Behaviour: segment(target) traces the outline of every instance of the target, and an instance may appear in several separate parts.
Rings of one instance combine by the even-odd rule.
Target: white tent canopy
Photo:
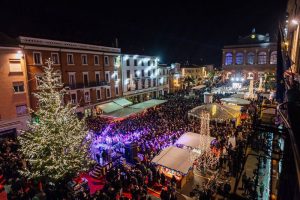
[[[221,100],[222,102],[231,103],[239,105],[249,105],[250,103],[250,101],[244,99],[232,97],[228,98],[222,98]]]
[[[176,144],[182,145],[196,149],[205,150],[198,146],[200,146],[200,140],[204,141],[205,140],[210,142],[216,138],[205,135],[201,135],[196,133],[191,132],[187,132],[183,134],[175,143]],[[209,137],[208,140],[206,140],[207,138],[205,137]],[[209,147],[209,145],[206,146]]]
[[[192,88],[194,90],[200,90],[206,87],[206,85],[199,85]]]
[[[183,174],[187,174],[191,167],[192,167],[192,163],[190,161],[190,154],[189,150],[185,149],[183,149],[173,146],[169,146],[163,150],[156,156],[153,158],[152,163],[165,167],[172,170],[177,171]]]

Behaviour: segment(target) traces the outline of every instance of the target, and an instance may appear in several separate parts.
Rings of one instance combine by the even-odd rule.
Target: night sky
[[[74,1],[70,0],[52,1],[46,4],[43,0],[37,1],[0,0],[0,31],[12,37],[20,35],[88,43],[112,46],[117,37],[123,53],[129,53],[159,56],[164,63],[188,61],[195,64],[210,63],[220,65],[221,59],[221,49],[224,44],[235,44],[239,36],[249,35],[254,27],[257,33],[270,33],[273,40],[276,32],[278,19],[284,15],[286,6],[286,0],[202,0],[194,1],[186,0],[179,3],[173,1],[162,3],[162,1],[109,1],[91,0]]]

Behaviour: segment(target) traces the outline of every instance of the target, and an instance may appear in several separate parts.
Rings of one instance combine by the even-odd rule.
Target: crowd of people
[[[137,144],[139,153],[147,157],[153,157],[161,150],[171,145],[184,133],[191,130],[191,124],[193,123],[188,120],[187,112],[191,109],[199,105],[202,103],[199,98],[187,99],[182,95],[168,96],[168,103],[152,108],[148,109],[144,112],[128,118],[124,120],[112,122],[105,125],[101,122],[104,122],[101,118],[94,119],[88,123],[93,125],[93,129],[98,136],[94,143],[108,144],[112,146],[120,143],[124,144],[133,142]],[[97,150],[93,153],[101,156],[103,151],[107,151],[105,149],[99,152]],[[100,121],[98,128],[94,129],[97,119]],[[104,160],[102,158],[98,160]]]
[[[39,184],[30,180],[28,180],[24,177],[20,175],[20,170],[25,166],[25,162],[22,159],[18,150],[18,143],[16,138],[7,138],[0,141],[0,193],[6,191],[8,199],[23,200],[32,199],[35,197],[41,199],[45,198],[46,194],[42,191]]]
[[[143,156],[137,164],[128,166],[120,165],[111,168],[106,177],[106,182],[104,188],[91,196],[87,192],[83,192],[80,198],[85,199],[128,199],[129,197],[133,199],[151,199],[148,194],[148,187],[155,188],[158,184],[161,188],[160,198],[164,200],[171,200],[176,199],[176,194],[175,185],[176,179],[167,182],[165,175],[159,172],[149,161],[163,149],[173,144],[184,133],[189,131],[196,132],[200,132],[200,124],[198,120],[190,120],[188,117],[188,111],[202,104],[204,98],[196,96],[192,98],[186,98],[185,93],[177,93],[179,94],[166,96],[168,103],[163,104],[150,109],[121,121],[113,121],[100,117],[87,119],[87,126],[96,136],[95,142],[108,146],[113,146],[117,144],[136,143],[138,154]],[[221,152],[218,162],[218,170],[227,170],[229,175],[236,177],[242,168],[247,140],[253,129],[251,124],[248,120],[244,120],[241,125],[236,127],[234,123],[211,123],[210,128],[211,136],[216,138],[213,145]],[[31,199],[35,197],[42,199],[49,193],[46,188],[42,189],[38,183],[29,182],[20,175],[19,171],[25,164],[20,157],[17,151],[18,143],[14,140],[8,139],[1,141],[0,152],[0,174],[5,180],[5,188],[10,199]],[[102,160],[109,161],[109,156],[113,153],[102,147],[94,150],[94,156],[98,163]],[[209,199],[216,191],[207,186],[199,190],[202,197],[201,199]],[[233,136],[236,141],[234,145],[228,140]]]

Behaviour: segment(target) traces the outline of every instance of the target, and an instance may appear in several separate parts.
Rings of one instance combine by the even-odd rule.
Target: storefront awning
[[[164,103],[168,101],[166,100],[161,100],[154,99],[150,100],[140,103],[130,106],[131,108],[140,109],[144,109],[156,106]]]
[[[113,102],[123,107],[125,107],[133,104],[133,103],[124,98],[121,98],[113,100]]]
[[[152,163],[165,167],[172,170],[177,171],[183,174],[188,174],[188,172],[192,166],[192,162],[190,162],[190,154],[189,150],[185,149],[183,149],[173,146],[169,146],[160,152],[158,155],[153,158]]]
[[[122,109],[123,107],[113,102],[109,102],[109,103],[102,104],[97,106],[97,108],[99,108],[105,113],[110,113],[117,110]]]

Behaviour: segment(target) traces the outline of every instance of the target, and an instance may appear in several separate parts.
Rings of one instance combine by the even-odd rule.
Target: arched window
[[[243,64],[244,58],[244,57],[243,53],[240,53],[240,52],[236,54],[236,64],[239,65]]]
[[[267,62],[267,56],[266,52],[259,52],[258,57],[258,64],[266,64]]]
[[[225,65],[232,65],[233,61],[233,58],[232,53],[226,53],[225,58]]]
[[[270,55],[270,64],[277,64],[277,51],[272,51]]]
[[[255,54],[253,52],[249,52],[247,55],[247,64],[253,65],[254,63]]]

